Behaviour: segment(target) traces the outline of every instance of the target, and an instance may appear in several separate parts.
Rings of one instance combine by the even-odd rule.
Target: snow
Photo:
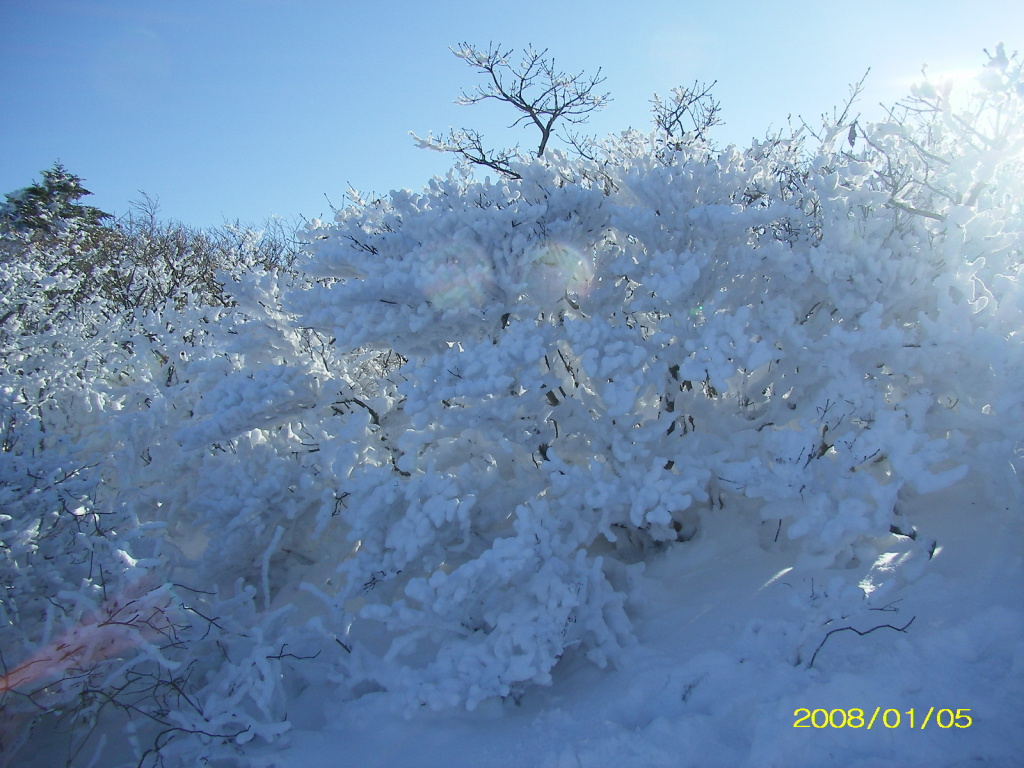
[[[719,151],[701,142],[668,153],[660,139],[629,132],[595,149],[604,159],[519,158],[516,179],[478,181],[465,171],[338,212],[335,223],[305,231],[309,254],[291,271],[222,274],[232,306],[119,306],[108,296],[75,303],[82,276],[30,242],[4,241],[34,264],[0,264],[0,506],[1,765],[325,766],[752,767],[1019,765],[1024,753],[1024,533],[1021,256],[1024,123],[1024,106],[1009,88],[987,92],[975,128],[936,102],[896,125],[858,126],[858,147],[831,147],[847,126],[828,126],[821,147],[775,144]],[[978,139],[1010,149],[998,165]],[[998,76],[1024,79],[1020,64]]]
[[[831,625],[807,625],[800,605],[834,579],[850,581],[845,570],[803,567],[790,551],[767,552],[759,543],[757,527],[741,529],[720,513],[703,511],[699,537],[668,550],[648,565],[640,591],[644,603],[632,615],[638,643],[610,669],[600,670],[578,658],[567,658],[556,668],[551,686],[533,689],[517,701],[489,701],[475,711],[421,712],[407,717],[385,693],[370,694],[323,714],[319,707],[330,698],[329,685],[312,688],[301,695],[289,746],[254,757],[253,765],[327,768],[341,764],[365,766],[597,768],[620,766],[799,768],[900,765],[912,768],[1019,764],[1024,742],[1019,713],[1024,711],[1024,604],[1024,524],[983,489],[964,483],[953,493],[919,495],[908,512],[942,547],[918,581],[887,589],[884,599],[892,608],[847,623],[863,631],[885,624],[901,627],[914,620],[904,633],[884,628],[863,636],[839,631],[822,644]],[[904,725],[897,728],[794,728],[796,709],[865,709],[868,719],[875,707],[901,711]],[[970,729],[919,726],[929,708],[970,709]],[[874,542],[879,563],[906,556],[906,539],[894,535]],[[906,726],[909,709],[915,709],[917,729]]]

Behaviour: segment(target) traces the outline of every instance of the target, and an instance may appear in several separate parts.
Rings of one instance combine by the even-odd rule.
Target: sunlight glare
[[[580,250],[572,246],[556,242],[549,242],[538,248],[529,259],[532,266],[529,282],[528,293],[535,299],[545,305],[553,305],[564,297],[574,302],[589,293],[594,274],[593,266],[590,259],[583,255]]]
[[[435,249],[425,260],[427,268],[417,276],[417,286],[431,302],[444,310],[464,311],[482,307],[494,290],[494,276],[490,261],[480,248],[466,243],[450,242]]]

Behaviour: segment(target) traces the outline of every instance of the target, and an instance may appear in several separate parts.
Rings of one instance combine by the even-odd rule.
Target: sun
[[[988,62],[946,59],[925,64],[915,76],[894,78],[886,84],[888,89],[900,92],[904,98],[909,94],[912,99],[922,99],[933,102],[940,98],[956,111],[966,108],[978,97],[1006,90],[1008,82],[1012,84],[1014,70],[1019,75],[1020,61],[1015,53],[1008,56],[1004,45],[1001,43],[992,48],[983,50]]]

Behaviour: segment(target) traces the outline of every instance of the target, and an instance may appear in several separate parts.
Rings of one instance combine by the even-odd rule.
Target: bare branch
[[[720,104],[712,95],[711,90],[716,85],[716,81],[709,84],[700,84],[695,82],[692,88],[678,87],[672,89],[671,97],[664,101],[655,93],[652,102],[652,110],[656,129],[663,134],[667,145],[671,149],[677,151],[689,142],[706,140],[708,133],[713,126],[724,124],[719,117]]]
[[[429,134],[427,138],[422,138],[410,132],[420,148],[454,153],[473,164],[488,167],[509,178],[518,179],[522,176],[511,168],[511,163],[519,156],[518,147],[494,151],[484,150],[482,137],[477,131],[470,129],[451,129],[446,137],[436,138]]]
[[[830,630],[824,637],[812,656],[807,666],[808,669],[812,668],[818,654],[825,644],[828,639],[835,633],[845,631],[851,631],[860,636],[868,635],[877,630],[887,628],[904,634],[916,618],[916,616],[910,619],[903,627],[898,627],[891,624],[881,624],[864,631],[859,630],[851,626],[842,627]]]
[[[509,104],[520,114],[509,126],[534,126],[540,134],[535,156],[542,157],[557,127],[562,124],[580,124],[586,122],[591,113],[606,106],[611,99],[608,93],[599,94],[595,91],[606,79],[598,72],[590,76],[582,72],[571,74],[556,69],[554,58],[547,58],[547,49],[538,51],[528,46],[519,64],[512,63],[513,49],[504,50],[491,44],[485,50],[464,42],[451,50],[453,54],[487,77],[488,82],[468,92],[464,90],[455,103],[466,105],[492,100]],[[471,163],[492,168],[511,178],[521,178],[511,169],[510,162],[519,156],[518,147],[493,152],[484,149],[480,133],[467,129],[451,130],[445,139],[417,139],[421,147],[456,153]]]

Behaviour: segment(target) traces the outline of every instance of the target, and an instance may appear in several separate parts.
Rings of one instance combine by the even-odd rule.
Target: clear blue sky
[[[416,148],[407,131],[441,133],[451,126],[478,127],[495,146],[534,141],[531,135],[505,127],[515,117],[495,105],[457,106],[452,101],[478,78],[447,50],[459,42],[547,47],[566,70],[602,70],[614,102],[592,120],[590,131],[602,135],[629,127],[648,127],[651,93],[667,93],[671,86],[715,79],[726,125],[716,130],[719,143],[745,143],[794,114],[812,118],[839,102],[870,65],[872,72],[861,108],[867,117],[880,115],[877,103],[899,97],[927,61],[931,69],[953,71],[982,64],[982,49],[1004,41],[1008,51],[1024,47],[1024,3],[1019,0],[774,0],[770,2],[663,0],[433,0],[359,0],[0,0],[0,194],[25,186],[57,159],[86,180],[93,204],[120,215],[141,190],[160,200],[162,215],[202,227],[236,219],[256,223],[273,214],[289,218],[330,214],[325,194],[340,207],[348,184],[364,192],[417,187],[451,167],[451,157]]]

